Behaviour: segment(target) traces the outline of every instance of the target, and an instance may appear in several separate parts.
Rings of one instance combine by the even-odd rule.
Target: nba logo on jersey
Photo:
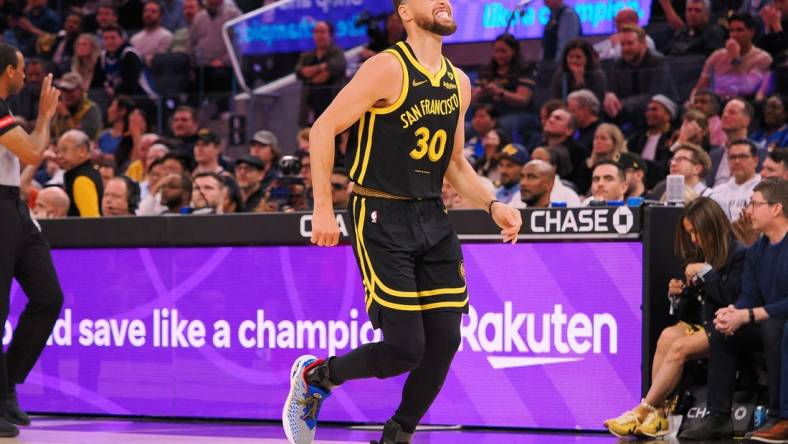
[[[377,211],[372,211],[374,212],[370,213],[370,219],[373,224],[376,224],[378,220],[378,215]]]

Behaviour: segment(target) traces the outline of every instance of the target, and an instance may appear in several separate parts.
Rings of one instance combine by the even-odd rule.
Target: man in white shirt
[[[156,54],[166,53],[172,44],[173,36],[171,32],[160,25],[162,13],[162,6],[157,2],[152,0],[145,3],[143,11],[143,17],[144,29],[133,36],[130,41],[131,45],[141,54],[146,64],[150,65],[153,58]]]
[[[550,206],[552,190],[556,181],[556,176],[554,168],[548,163],[542,160],[532,160],[523,167],[521,173],[519,197],[517,202],[514,201],[510,204],[516,208],[546,208]]]
[[[711,196],[721,207],[732,223],[738,220],[742,212],[747,206],[753,194],[753,189],[761,180],[761,176],[756,173],[758,162],[757,146],[751,141],[744,139],[733,140],[728,150],[728,160],[731,172],[731,178],[726,182],[714,188]]]
[[[545,147],[538,147],[533,152],[531,158],[534,160],[541,160],[550,164],[555,172],[555,178],[550,197],[550,202],[565,202],[568,207],[580,207],[582,203],[576,191],[563,183],[561,177],[557,174],[559,161],[559,156],[556,150],[550,150]]]

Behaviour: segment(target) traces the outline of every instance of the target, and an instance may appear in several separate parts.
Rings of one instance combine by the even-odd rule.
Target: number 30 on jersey
[[[442,157],[445,151],[447,140],[447,134],[445,130],[440,129],[431,134],[429,128],[421,127],[415,131],[415,135],[418,137],[417,148],[412,149],[408,155],[415,160],[420,160],[426,156],[433,162],[438,162]]]

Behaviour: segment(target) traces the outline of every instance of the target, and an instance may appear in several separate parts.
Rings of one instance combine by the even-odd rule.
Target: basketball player
[[[56,321],[63,301],[62,292],[52,262],[49,247],[31,218],[29,210],[20,197],[20,162],[37,165],[49,143],[49,127],[57,108],[60,91],[52,87],[52,75],[45,77],[41,90],[39,112],[34,131],[30,135],[17,124],[6,102],[8,97],[17,93],[23,87],[25,76],[25,62],[21,53],[11,45],[0,43],[0,338],[2,335],[8,313],[11,282],[15,277],[29,299],[13,333],[13,338],[5,355],[0,346],[0,437],[17,436],[19,431],[16,425],[30,425],[30,419],[19,406],[14,385],[24,381],[40,355]]]
[[[320,246],[336,246],[340,235],[331,203],[330,175],[332,170],[335,136],[353,125],[345,164],[354,186],[350,204],[352,242],[365,287],[365,305],[373,327],[383,329],[383,342],[363,345],[345,355],[321,360],[305,355],[295,361],[291,373],[291,390],[283,411],[283,424],[289,441],[296,444],[312,443],[321,405],[332,389],[348,380],[373,377],[388,378],[409,372],[397,411],[385,424],[381,444],[409,443],[418,423],[439,393],[460,342],[461,315],[469,310],[461,248],[440,197],[444,175],[463,198],[489,213],[502,230],[503,241],[515,243],[521,224],[520,212],[496,201],[463,156],[464,116],[471,100],[470,79],[441,55],[442,38],[457,30],[449,0],[393,0],[394,6],[407,32],[408,39],[369,59],[312,127],[310,139],[314,193],[314,205],[312,242]]]

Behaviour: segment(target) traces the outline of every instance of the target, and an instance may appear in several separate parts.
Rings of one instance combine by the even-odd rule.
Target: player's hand
[[[501,234],[504,242],[515,244],[517,240],[517,237],[522,225],[522,220],[520,211],[505,204],[498,202],[492,204],[491,215],[495,223],[502,228]]]
[[[43,80],[41,88],[39,106],[39,112],[41,116],[48,121],[52,119],[58,107],[60,94],[60,90],[53,86],[53,78],[52,74],[48,74]]]
[[[311,242],[319,246],[334,246],[338,244],[340,231],[332,208],[315,208],[312,220],[312,233]]]

